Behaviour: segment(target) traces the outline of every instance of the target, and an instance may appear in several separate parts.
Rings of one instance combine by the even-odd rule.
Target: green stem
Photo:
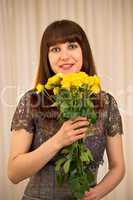
[[[80,155],[80,150],[81,140],[78,141],[77,150],[77,170],[79,175],[81,175],[83,170],[82,167],[82,161],[79,159]]]
[[[44,91],[52,102],[55,103],[52,98],[48,93],[46,89],[44,87]]]

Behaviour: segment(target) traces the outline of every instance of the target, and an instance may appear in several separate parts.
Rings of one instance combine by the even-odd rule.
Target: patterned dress
[[[30,90],[24,94],[20,100],[13,116],[11,127],[11,132],[13,129],[16,130],[25,129],[29,134],[33,134],[33,138],[31,146],[29,152],[34,150],[39,147],[42,143],[46,141],[56,133],[62,125],[57,119],[59,112],[56,107],[51,107],[49,100],[46,98],[44,102],[45,105],[43,110],[36,106],[31,105],[31,97],[35,91]],[[116,101],[112,95],[103,91],[102,92],[104,103],[104,108],[98,111],[98,118],[96,123],[92,126],[92,130],[93,134],[91,134],[85,138],[84,143],[91,151],[94,159],[92,163],[88,165],[88,169],[90,170],[97,176],[99,165],[103,163],[103,156],[106,145],[107,136],[113,136],[117,134],[123,134],[122,122],[121,118]],[[61,188],[57,186],[56,179],[56,175],[54,169],[54,164],[58,157],[58,152],[44,167],[31,177],[25,190],[23,195],[22,200],[74,200],[69,190],[67,183],[64,183]],[[92,186],[96,185],[97,181],[96,179]]]

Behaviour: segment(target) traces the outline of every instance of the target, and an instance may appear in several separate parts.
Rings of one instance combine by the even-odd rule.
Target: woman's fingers
[[[85,137],[86,133],[85,133],[87,130],[89,123],[86,119],[85,117],[77,117],[77,118],[65,121],[62,126],[58,132],[58,137],[62,144],[62,146],[66,146],[71,144],[76,141]]]
[[[73,129],[80,128],[81,127],[90,125],[88,124],[90,123],[86,120],[82,121],[75,122],[74,124],[71,125],[72,130]]]
[[[94,188],[90,188],[90,190],[85,192],[84,195],[83,200],[99,200],[102,198],[99,198],[97,193],[95,189]]]
[[[86,134],[84,133],[82,134],[81,134],[74,136],[73,141],[74,142],[85,137]]]
[[[87,120],[87,118],[85,117],[80,116],[72,119],[70,119],[71,123],[74,123],[80,120]]]
[[[87,127],[83,127],[85,128],[81,128],[74,131],[75,135],[79,135],[84,133],[84,135],[87,130]]]
[[[68,120],[65,122],[64,122],[63,126],[63,130],[66,132],[74,130],[78,128],[88,126],[89,124],[89,123],[86,119],[85,117],[77,117],[77,118],[73,120],[73,119]]]

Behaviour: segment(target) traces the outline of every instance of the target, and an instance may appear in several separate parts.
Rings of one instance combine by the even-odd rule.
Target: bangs
[[[82,34],[80,32],[79,27],[72,26],[74,25],[70,23],[66,24],[68,23],[62,24],[63,23],[59,23],[57,24],[53,24],[53,26],[48,28],[47,30],[47,34],[45,34],[49,37],[46,38],[47,43],[47,47],[53,46],[54,45],[58,43],[63,43],[68,41],[73,42],[79,42],[77,43],[81,44],[82,38]]]
[[[71,42],[79,42],[77,43],[81,44],[81,37],[80,39],[79,35],[75,34],[69,35],[59,35],[59,33],[56,37],[56,34],[53,34],[53,37],[50,37],[48,42],[47,40],[47,42],[48,47],[49,47],[59,43],[64,43],[68,41]]]

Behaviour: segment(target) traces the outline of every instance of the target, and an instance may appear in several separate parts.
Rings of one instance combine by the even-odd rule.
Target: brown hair
[[[52,23],[47,27],[43,34],[40,47],[40,59],[35,82],[35,88],[39,82],[40,83],[44,84],[47,82],[48,78],[54,75],[55,74],[52,70],[49,63],[48,56],[49,47],[52,45],[68,41],[75,41],[79,43],[81,47],[83,55],[83,65],[81,70],[85,72],[89,75],[93,75],[96,74],[96,71],[94,62],[90,46],[88,40],[84,31],[78,24],[72,21],[68,20],[60,20]]]

